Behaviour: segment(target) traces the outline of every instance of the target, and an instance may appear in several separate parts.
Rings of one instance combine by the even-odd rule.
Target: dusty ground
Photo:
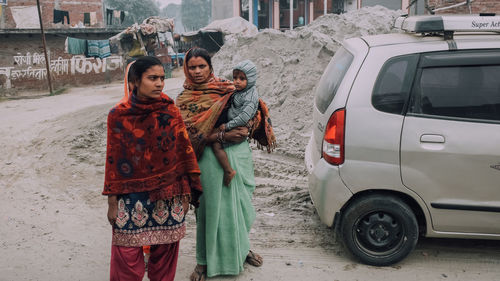
[[[108,280],[111,231],[106,219],[106,199],[100,195],[103,181],[105,142],[105,119],[108,109],[121,98],[122,85],[117,83],[112,85],[70,89],[66,94],[50,97],[5,101],[0,103],[0,232],[0,280]],[[303,159],[286,153],[269,154],[254,150],[254,158],[257,186],[254,196],[257,218],[251,233],[252,248],[266,259],[262,268],[247,267],[238,277],[231,276],[211,280],[401,280],[500,280],[500,241],[422,239],[413,253],[403,262],[391,267],[378,268],[359,264],[333,239],[332,231],[320,223],[308,196]],[[176,280],[187,280],[195,264],[194,218],[191,212],[188,218],[188,234],[182,241]],[[168,80],[167,93],[177,93],[182,83],[182,78]]]

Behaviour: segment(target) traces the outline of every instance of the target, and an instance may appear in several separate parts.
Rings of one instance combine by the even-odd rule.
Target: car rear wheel
[[[377,194],[360,198],[350,204],[343,213],[340,227],[340,231],[344,242],[347,247],[361,262],[372,265],[381,266],[391,265],[404,259],[414,248],[418,239],[418,226],[416,218],[410,207],[399,198],[392,196]]]

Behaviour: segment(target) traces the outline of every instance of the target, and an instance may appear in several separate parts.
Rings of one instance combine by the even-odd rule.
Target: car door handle
[[[425,143],[445,143],[445,137],[441,135],[431,134],[422,134],[420,138],[420,142]]]

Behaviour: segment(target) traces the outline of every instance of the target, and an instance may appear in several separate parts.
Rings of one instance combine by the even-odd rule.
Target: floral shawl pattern
[[[260,150],[266,148],[267,152],[270,153],[275,149],[276,145],[276,139],[272,127],[272,123],[270,117],[269,110],[267,106],[262,99],[259,99],[259,103],[257,112],[253,119],[249,120],[248,126],[250,131],[249,138],[253,138],[257,144],[257,146]]]
[[[211,73],[207,82],[200,84],[194,83],[188,71],[187,63],[184,63],[184,72],[186,79],[184,83],[185,90],[177,97],[176,103],[180,110],[188,132],[193,148],[199,160],[206,144],[206,138],[214,129],[216,123],[231,99],[230,99],[235,90],[234,84],[230,81],[226,81],[216,77]],[[255,116],[247,125],[250,131],[250,137],[255,139],[259,149],[266,147],[269,153],[276,147],[276,139],[274,135],[268,107],[260,98],[259,100],[259,108]]]
[[[199,160],[205,147],[207,136],[212,132],[217,121],[222,113],[235,89],[234,84],[230,81],[226,81],[218,78],[211,74],[207,82],[200,84],[194,83],[189,74],[187,67],[187,63],[184,63],[184,71],[186,79],[184,85],[185,90],[176,98],[176,103],[180,110],[196,155]]]

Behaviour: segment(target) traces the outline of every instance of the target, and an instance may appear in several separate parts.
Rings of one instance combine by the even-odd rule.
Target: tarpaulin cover
[[[36,28],[40,28],[37,6],[14,6],[10,8],[13,17],[16,24],[16,28],[25,29]]]
[[[200,29],[202,31],[218,31],[223,33],[224,35],[237,34],[252,36],[258,34],[258,30],[257,27],[246,20],[240,17],[233,17],[226,19],[220,20],[216,20],[212,22],[207,26]]]

